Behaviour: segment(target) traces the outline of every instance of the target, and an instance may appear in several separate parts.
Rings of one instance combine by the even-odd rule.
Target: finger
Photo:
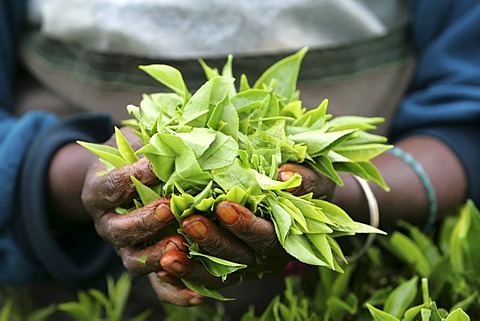
[[[159,280],[165,283],[178,286],[183,285],[183,284],[180,278],[177,277],[164,270],[162,270],[157,272],[157,276]]]
[[[156,294],[158,299],[163,302],[168,302],[176,305],[183,306],[191,306],[198,305],[204,302],[206,299],[205,297],[183,286],[177,286],[166,283],[160,282],[155,273],[148,274],[148,276],[153,289]]]
[[[155,174],[151,163],[148,159],[142,158],[136,162],[110,171],[104,175],[98,174],[105,169],[99,161],[89,168],[82,193],[82,201],[87,210],[92,214],[98,217],[107,211],[110,211],[116,207],[127,203],[133,199],[137,194],[134,184],[131,179],[131,175],[135,177],[141,182],[146,185],[151,186],[159,182],[158,178]]]
[[[132,274],[137,275],[144,275],[162,270],[160,262],[161,259],[164,254],[170,251],[182,251],[186,253],[188,250],[185,244],[186,240],[180,235],[174,234],[165,237],[158,242],[150,246],[144,248],[138,249],[131,247],[125,247],[118,250],[119,255],[121,256],[124,267]]]
[[[302,178],[301,186],[287,190],[297,196],[306,195],[304,194],[313,193],[314,198],[323,198],[332,199],[335,184],[332,180],[313,169],[305,165],[288,163],[279,167],[277,180],[282,181],[286,181],[292,177],[296,173],[300,174]]]
[[[161,197],[142,207],[134,210],[126,214],[121,215],[113,213],[109,213],[102,216],[97,220],[95,226],[98,234],[117,248],[135,245],[149,239],[159,233],[174,221],[174,217],[169,206],[169,198],[165,197]]]
[[[216,277],[209,272],[200,261],[188,258],[187,253],[179,251],[169,251],[161,258],[160,262],[164,270],[179,278],[185,279],[191,282],[198,283],[212,289],[216,289],[227,285],[218,277]]]
[[[215,211],[217,216],[222,224],[231,232],[240,239],[252,247],[254,250],[263,255],[276,255],[284,253],[283,247],[282,247],[277,238],[274,227],[272,222],[264,219],[255,215],[245,207],[236,203],[228,201],[223,201],[216,206]]]
[[[203,250],[211,255],[235,262],[249,265],[255,263],[256,259],[253,249],[233,235],[227,231],[220,228],[213,222],[204,216],[200,215],[191,215],[182,222],[182,228],[187,235],[203,249]]]

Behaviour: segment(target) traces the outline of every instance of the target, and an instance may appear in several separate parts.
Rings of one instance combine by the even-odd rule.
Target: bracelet
[[[368,204],[370,219],[370,225],[378,229],[380,219],[378,203],[376,198],[366,180],[360,177],[354,175],[353,177],[357,180],[366,198]],[[363,256],[370,246],[376,237],[377,233],[370,233],[367,238],[367,239],[363,245],[360,249],[355,255],[347,257],[347,261],[352,262],[358,260],[362,256]]]
[[[411,154],[407,153],[402,149],[398,147],[394,147],[386,151],[396,156],[402,160],[413,169],[416,174],[425,188],[429,204],[429,216],[426,224],[422,230],[426,233],[430,232],[433,228],[435,224],[437,219],[438,205],[435,190],[429,178],[421,164],[414,159]]]

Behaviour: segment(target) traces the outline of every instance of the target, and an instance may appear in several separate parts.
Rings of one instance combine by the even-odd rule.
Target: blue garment
[[[410,4],[411,8],[413,38],[417,59],[417,66],[410,90],[398,109],[394,121],[392,134],[394,139],[420,134],[424,134],[436,137],[443,141],[457,154],[467,173],[468,185],[468,195],[479,207],[480,203],[480,38],[480,3],[474,0],[452,1],[420,1],[412,0]]]
[[[81,286],[97,276],[103,277],[103,272],[110,268],[115,260],[113,251],[95,235],[93,227],[85,227],[81,242],[64,252],[49,229],[47,218],[45,187],[49,161],[54,152],[64,144],[78,139],[101,142],[109,137],[113,127],[109,118],[104,115],[87,114],[60,121],[54,115],[43,112],[30,112],[18,119],[12,115],[15,66],[15,42],[20,32],[24,10],[24,2],[17,0],[0,0],[0,95],[0,176],[4,182],[0,186],[0,284],[23,284],[44,276],[52,277],[71,287]],[[468,176],[468,196],[480,206],[480,40],[480,2],[473,0],[416,0],[411,3],[413,21],[412,30],[418,58],[417,69],[408,94],[398,109],[392,132],[392,139],[398,139],[417,134],[433,135],[447,143],[462,161]]]
[[[55,116],[44,113],[31,113],[20,119],[16,119],[9,113],[13,107],[13,88],[15,73],[15,41],[19,36],[25,2],[21,1],[8,1],[2,0],[0,4],[0,53],[0,174],[2,181],[0,188],[0,284],[25,282],[25,280],[33,280],[43,273],[41,269],[37,270],[25,257],[14,240],[13,225],[13,216],[18,215],[15,198],[18,180],[23,158],[29,146],[34,139],[36,134],[46,128],[53,125],[56,121]]]
[[[66,252],[53,235],[47,218],[46,183],[51,156],[63,145],[78,139],[95,142],[102,142],[109,138],[113,131],[113,125],[109,117],[94,114],[78,115],[60,122],[54,114],[36,111],[27,113],[19,118],[13,117],[14,88],[16,69],[16,41],[19,37],[24,16],[25,2],[1,0],[0,5],[0,99],[0,174],[2,181],[0,188],[0,284],[23,284],[36,282],[46,277],[52,277],[69,287],[74,288],[85,286],[104,278],[104,273],[109,269],[119,266],[119,261],[111,246],[103,242],[96,233],[91,223],[88,227],[82,226],[81,235],[82,242],[71,246]]]

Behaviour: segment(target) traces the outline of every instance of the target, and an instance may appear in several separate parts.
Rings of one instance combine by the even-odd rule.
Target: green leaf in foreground
[[[181,72],[172,66],[159,64],[155,64],[153,65],[143,66],[139,66],[140,69],[147,73],[155,79],[174,91],[175,93],[184,98],[185,103],[189,97],[189,93],[186,85],[183,79]]]
[[[198,252],[199,251],[190,250],[189,253],[192,257],[199,257],[204,265],[211,274],[218,277],[221,277],[224,282],[229,274],[247,267],[247,265],[234,262],[218,258],[213,256]]]
[[[116,142],[118,149],[119,152],[123,159],[124,159],[129,163],[133,163],[139,159],[125,137],[120,130],[116,126],[115,129],[115,134]]]
[[[296,85],[300,67],[300,63],[307,52],[308,48],[304,47],[296,53],[276,63],[266,70],[260,78],[256,82],[253,87],[261,89],[265,86],[271,88],[275,84],[274,90],[280,95],[290,100],[292,99],[296,89]]]
[[[186,287],[187,287],[191,290],[202,295],[222,301],[226,301],[235,300],[232,298],[227,298],[224,296],[219,292],[215,290],[209,289],[202,285],[192,282],[186,280],[182,278],[182,281]]]
[[[105,161],[111,164],[115,168],[123,167],[129,164],[129,162],[123,158],[119,151],[115,148],[107,145],[99,144],[77,141],[77,143],[81,145],[95,154]]]
[[[150,188],[143,184],[136,178],[133,176],[130,177],[133,182],[141,200],[144,205],[145,205],[160,197],[157,193]]]

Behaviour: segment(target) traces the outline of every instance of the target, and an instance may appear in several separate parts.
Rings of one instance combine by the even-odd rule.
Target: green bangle
[[[427,233],[431,231],[435,224],[437,219],[438,205],[435,190],[429,178],[421,164],[416,161],[412,156],[412,155],[406,152],[402,149],[398,147],[394,147],[386,151],[396,156],[401,159],[412,168],[419,178],[424,187],[426,191],[429,204],[429,216],[426,224],[423,229],[424,232]]]

